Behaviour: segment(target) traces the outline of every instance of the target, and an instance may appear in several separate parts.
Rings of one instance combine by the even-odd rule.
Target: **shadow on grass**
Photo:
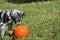
[[[18,3],[26,3],[37,2],[47,1],[49,0],[7,0],[7,2]],[[51,0],[50,0],[48,1],[53,1]]]

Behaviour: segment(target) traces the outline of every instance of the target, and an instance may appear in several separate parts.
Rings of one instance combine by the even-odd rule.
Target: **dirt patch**
[[[59,12],[55,14],[54,17],[59,18],[60,18],[60,12]]]

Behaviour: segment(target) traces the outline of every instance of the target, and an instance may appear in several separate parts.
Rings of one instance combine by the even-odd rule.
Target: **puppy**
[[[12,29],[13,21],[16,25],[20,25],[21,23],[22,18],[25,16],[25,13],[20,11],[16,9],[12,10],[6,10],[4,11],[0,10],[0,30],[1,28],[0,33],[1,37],[4,37],[5,31],[5,26],[8,25],[9,34],[12,35],[12,31],[13,27]]]

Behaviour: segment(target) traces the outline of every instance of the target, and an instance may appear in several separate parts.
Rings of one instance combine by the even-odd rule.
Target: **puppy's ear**
[[[22,18],[25,17],[26,17],[26,15],[23,11]]]

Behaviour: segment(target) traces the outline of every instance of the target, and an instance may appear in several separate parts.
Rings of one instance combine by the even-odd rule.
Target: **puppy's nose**
[[[22,22],[17,22],[16,25],[20,25],[21,23]]]

